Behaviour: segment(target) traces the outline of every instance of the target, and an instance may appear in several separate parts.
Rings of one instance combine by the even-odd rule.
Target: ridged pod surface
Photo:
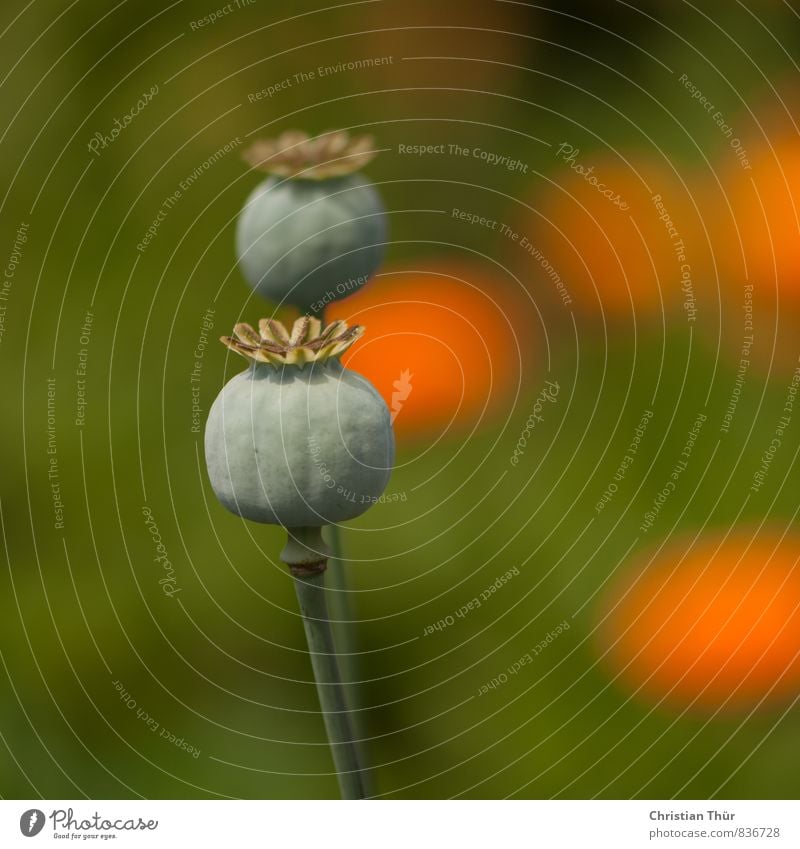
[[[313,140],[301,134],[288,133],[273,142],[258,142],[245,156],[252,165],[272,174],[254,189],[246,201],[237,223],[236,244],[238,260],[248,284],[262,296],[273,301],[295,305],[304,313],[320,313],[325,305],[353,293],[368,281],[382,261],[387,234],[385,209],[378,193],[370,182],[354,171],[371,158],[370,139],[349,139],[345,134],[329,134]]]
[[[315,527],[358,517],[377,501],[388,483],[394,459],[394,442],[389,411],[381,396],[365,378],[342,367],[336,356],[357,338],[356,328],[341,331],[342,322],[329,326],[321,335],[313,325],[303,334],[297,327],[315,320],[299,319],[289,343],[270,335],[281,326],[274,322],[262,322],[262,336],[246,325],[237,326],[237,338],[223,339],[232,349],[252,359],[251,366],[228,382],[212,405],[206,425],[205,450],[210,481],[219,501],[231,512],[254,521],[290,527]],[[275,361],[258,361],[262,355]]]

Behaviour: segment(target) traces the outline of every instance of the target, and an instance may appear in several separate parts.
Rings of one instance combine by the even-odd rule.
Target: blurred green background
[[[215,23],[197,24],[224,3],[5,3],[2,14],[2,253],[8,270],[2,338],[0,648],[2,652],[0,791],[5,797],[331,797],[337,792],[290,578],[278,560],[282,532],[244,524],[218,506],[205,477],[201,435],[191,430],[195,347],[208,335],[198,385],[203,412],[237,369],[215,337],[270,310],[250,293],[234,263],[235,216],[256,180],[238,157],[248,141],[296,126],[313,133],[336,127],[373,133],[383,153],[366,168],[392,214],[386,268],[454,267],[494,299],[523,298],[511,319],[524,351],[505,393],[480,423],[456,418],[451,428],[400,432],[398,467],[389,488],[408,499],[378,505],[344,531],[357,610],[361,714],[378,794],[390,797],[796,797],[797,710],[783,702],[743,712],[666,708],[631,692],[601,658],[597,635],[602,589],[628,562],[673,537],[765,522],[779,533],[792,527],[797,509],[799,426],[793,422],[757,496],[748,489],[782,410],[798,351],[778,359],[779,334],[771,323],[759,338],[729,432],[719,431],[738,376],[727,333],[741,342],[741,288],[751,277],[724,271],[735,244],[710,238],[706,229],[729,212],[718,176],[738,164],[729,139],[678,80],[685,73],[755,153],[791,122],[800,19],[785,3],[526,3],[387,0],[343,4],[236,2]],[[636,176],[652,162],[668,176],[648,188],[681,198],[675,224],[693,245],[697,321],[686,321],[676,264],[657,265],[666,234],[661,222],[645,232],[664,306],[638,300],[636,260],[624,271],[632,296],[611,292],[588,251],[586,282],[554,259],[568,242],[579,256],[585,225],[554,216],[558,233],[537,215],[576,175],[555,152],[564,142],[579,150],[581,163],[605,162]],[[510,224],[542,245],[572,296],[565,307],[542,265],[501,234],[431,210],[466,209]],[[647,533],[639,525],[668,477],[699,411],[709,416],[679,486]],[[442,143],[493,151],[526,164],[523,173],[470,157],[402,155],[397,146]],[[654,411],[646,436],[615,497],[599,515],[595,510],[645,409]],[[562,386],[514,467],[509,460],[547,378]],[[477,694],[566,619],[571,627],[503,686]],[[143,507],[151,510],[181,592],[166,597]],[[475,611],[425,635],[511,568],[520,571]],[[155,86],[158,93],[104,149],[88,149]],[[381,66],[340,70],[299,84],[294,74],[372,57],[392,57]],[[766,304],[785,282],[758,281]],[[270,98],[253,95],[288,78],[293,81]],[[162,219],[144,251],[137,248],[161,210]],[[800,314],[781,294],[781,322]]]

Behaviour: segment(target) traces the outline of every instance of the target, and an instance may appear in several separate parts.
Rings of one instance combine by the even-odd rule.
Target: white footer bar
[[[800,803],[793,801],[383,801],[354,802],[320,801],[11,801],[0,801],[0,847],[79,844],[148,847],[287,847],[329,849],[416,849],[533,847],[640,849],[644,847],[776,847],[800,847]]]

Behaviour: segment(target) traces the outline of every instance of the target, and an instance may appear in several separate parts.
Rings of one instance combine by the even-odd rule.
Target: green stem
[[[340,669],[351,707],[359,711],[364,707],[363,692],[359,683],[362,673],[357,641],[355,635],[356,610],[349,587],[346,562],[340,526],[333,524],[327,527],[327,538],[330,544],[331,556],[328,562],[327,576],[328,602],[334,639],[338,654]],[[364,745],[360,743],[359,748],[362,758],[362,776],[369,796],[375,792],[374,775],[365,754]],[[367,733],[363,713],[357,712],[352,716],[353,728],[358,740],[365,740]]]
[[[319,528],[288,528],[289,540],[281,556],[292,572],[297,596],[303,621],[319,699],[342,798],[347,799],[362,799],[367,797],[365,781],[344,684],[340,673],[326,599],[325,586],[325,571],[327,563],[327,551]]]
[[[344,681],[351,685],[357,678],[356,661],[355,663],[356,649],[353,630],[354,612],[348,585],[341,530],[337,524],[329,525],[327,531],[331,552],[328,569],[329,606],[333,631],[340,658],[340,665]]]

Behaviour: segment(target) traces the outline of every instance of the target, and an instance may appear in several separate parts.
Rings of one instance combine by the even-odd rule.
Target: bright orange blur
[[[768,302],[774,299],[776,291],[785,305],[795,308],[800,304],[800,178],[800,139],[773,138],[751,152],[752,170],[744,170],[730,157],[726,158],[727,166],[719,172],[732,212],[717,217],[716,249],[725,275],[731,282],[745,280],[754,284],[760,297]]]
[[[717,538],[696,544],[679,565],[682,549],[667,551],[635,581],[635,575],[617,583],[606,598],[603,613],[610,616],[601,627],[603,651],[608,650],[614,673],[625,686],[652,699],[683,708],[692,705],[708,710],[753,707],[765,696],[771,701],[791,699],[800,692],[800,540],[784,543],[773,553],[778,538],[759,537],[748,547],[749,538],[743,535],[727,540],[716,554]]]
[[[394,426],[399,436],[421,433],[428,435],[446,430],[449,424],[472,424],[480,416],[504,414],[520,380],[520,345],[526,345],[538,327],[533,307],[511,292],[509,281],[496,280],[463,264],[439,264],[429,271],[395,269],[380,275],[353,296],[329,306],[325,319],[343,319],[366,326],[365,337],[343,357],[344,364],[368,378],[381,393],[394,416]],[[516,340],[512,327],[518,328]]]
[[[752,169],[746,170],[728,153],[718,174],[725,196],[720,195],[719,214],[709,219],[714,235],[714,249],[720,271],[726,330],[734,360],[738,360],[742,337],[742,292],[745,284],[753,285],[753,363],[762,371],[773,369],[780,373],[791,371],[797,366],[800,353],[800,205],[800,139],[781,134],[748,148]]]
[[[561,160],[550,174],[556,186],[541,182],[531,203],[536,212],[526,212],[522,230],[530,236],[564,281],[580,312],[602,312],[610,319],[657,314],[681,301],[682,271],[692,277],[697,260],[698,216],[692,205],[691,186],[684,188],[673,171],[652,161],[629,157],[630,165],[606,154],[580,151],[572,165]],[[599,188],[573,169],[574,164],[593,171],[587,175],[599,183]]]

